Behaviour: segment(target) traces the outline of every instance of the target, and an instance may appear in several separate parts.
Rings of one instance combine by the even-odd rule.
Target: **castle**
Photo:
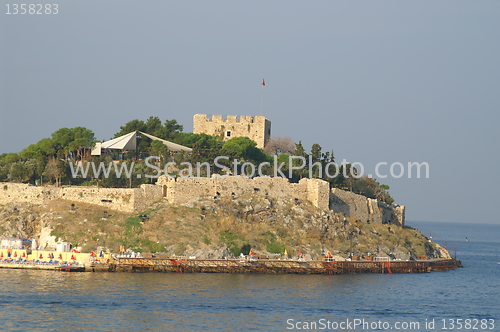
[[[3,188],[0,188],[0,204],[10,204],[16,202],[43,204],[55,199],[61,199],[73,202],[88,203],[103,206],[109,209],[130,212],[138,212],[147,209],[154,201],[165,200],[172,205],[178,205],[201,199],[218,199],[226,197],[232,198],[250,193],[272,197],[276,199],[294,201],[308,201],[320,210],[330,210],[363,221],[404,226],[405,207],[380,201],[339,189],[330,189],[328,182],[318,179],[303,179],[296,183],[291,183],[284,177],[259,177],[251,179],[239,176],[186,177],[168,178],[162,175],[155,185],[145,183],[138,188],[105,188],[70,186],[46,186],[42,187],[18,183],[2,183]],[[271,122],[263,116],[249,117],[227,116],[226,121],[219,115],[213,115],[210,120],[205,114],[195,114],[194,119],[194,133],[204,133],[212,135],[223,135],[226,140],[232,137],[246,136],[257,142],[258,148],[264,148],[270,138]]]
[[[258,148],[265,148],[271,136],[271,122],[263,116],[242,116],[228,115],[225,120],[221,115],[213,115],[210,120],[205,114],[195,114],[193,121],[193,133],[198,134],[204,133],[204,134],[220,136],[225,140],[235,137],[248,137],[256,142]]]

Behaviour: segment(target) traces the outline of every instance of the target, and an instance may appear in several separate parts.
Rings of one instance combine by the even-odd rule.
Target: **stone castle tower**
[[[256,142],[258,148],[264,148],[268,143],[271,133],[271,122],[263,116],[242,116],[228,115],[225,120],[221,115],[213,115],[210,120],[205,114],[194,114],[193,133],[197,134],[204,133],[210,135],[222,135],[225,140],[235,137],[248,137]]]

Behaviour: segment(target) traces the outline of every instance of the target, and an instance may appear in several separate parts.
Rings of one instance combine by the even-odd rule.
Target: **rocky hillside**
[[[307,258],[315,259],[329,251],[339,259],[348,257],[352,254],[358,256],[370,255],[390,257],[394,259],[414,259],[420,256],[448,258],[448,252],[412,228],[355,221],[330,211],[319,210],[307,202],[298,200],[282,201],[263,195],[250,194],[237,197],[218,199],[210,198],[194,201],[178,206],[171,206],[163,201],[154,204],[147,210],[137,214],[107,211],[102,207],[87,204],[64,201],[54,201],[46,205],[20,204],[0,207],[0,236],[8,237],[40,238],[41,247],[55,247],[56,241],[69,241],[84,252],[99,249],[115,253],[122,244],[131,251],[147,253],[152,252],[208,258],[221,258],[238,256],[242,253],[247,255],[251,248],[256,254],[271,257],[280,257],[286,252],[289,257],[296,257],[299,251]]]

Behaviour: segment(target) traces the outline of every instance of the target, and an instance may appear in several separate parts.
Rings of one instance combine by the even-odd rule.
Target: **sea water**
[[[453,271],[418,274],[301,275],[199,274],[155,273],[70,273],[43,271],[0,269],[0,331],[68,331],[72,330],[101,331],[289,331],[297,330],[366,331],[402,330],[439,331],[479,330],[500,331],[500,225],[417,222],[408,223],[442,245],[446,245],[452,254],[462,261],[464,267]]]

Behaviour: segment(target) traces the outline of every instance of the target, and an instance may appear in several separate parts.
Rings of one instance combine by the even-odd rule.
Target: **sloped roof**
[[[111,140],[107,141],[101,143],[101,148],[108,149],[136,150],[136,142],[137,132],[135,132],[135,131],[130,133],[116,138]]]
[[[102,143],[98,142],[92,151],[92,155],[100,155],[101,149],[110,149],[131,150],[135,150],[137,146],[137,132],[153,140],[158,140],[162,142],[169,150],[174,151],[179,151],[192,152],[192,149],[169,141],[164,140],[149,134],[139,131],[135,131],[130,133],[113,139]]]
[[[162,141],[164,145],[166,145],[169,150],[174,151],[179,151],[192,152],[192,149],[175,143],[161,139],[152,135],[143,132],[139,132],[143,135],[153,140],[158,140]]]

